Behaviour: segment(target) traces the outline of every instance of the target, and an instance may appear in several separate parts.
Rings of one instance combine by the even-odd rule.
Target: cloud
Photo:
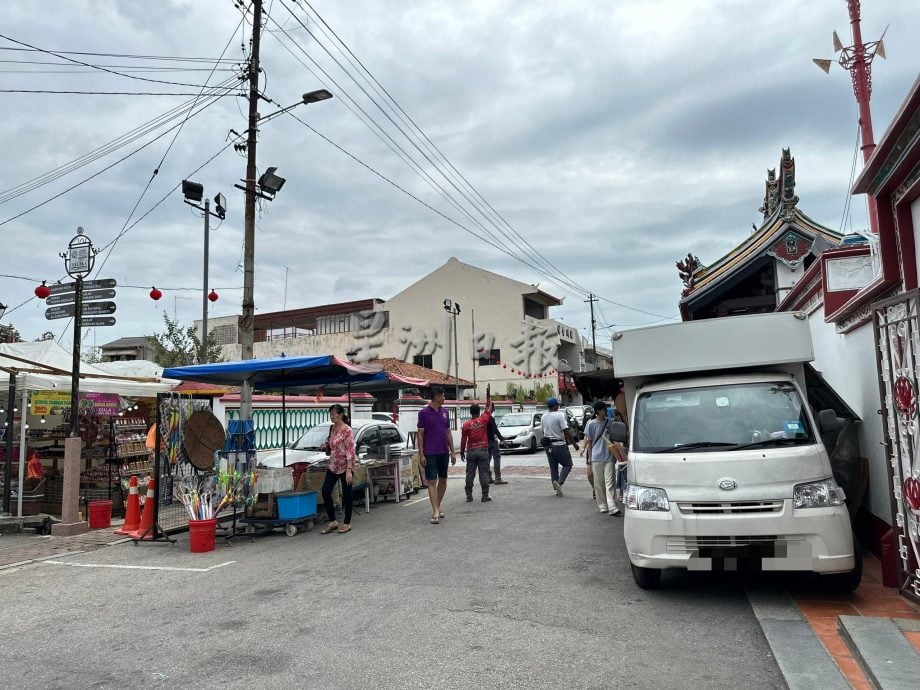
[[[288,6],[326,46],[329,38],[292,3],[275,1],[263,39],[264,115],[325,84],[336,98],[292,111],[334,143],[328,143],[288,115],[260,125],[258,168],[276,165],[288,183],[273,202],[262,204],[255,236],[255,300],[257,312],[373,297],[388,298],[453,256],[566,298],[556,315],[583,330],[590,324],[582,294],[563,289],[567,278],[604,299],[598,306],[607,322],[636,325],[676,314],[681,287],[673,263],[690,250],[710,262],[744,239],[758,216],[766,169],[777,165],[781,148],[789,146],[796,158],[800,207],[817,221],[836,229],[840,225],[855,147],[856,119],[848,75],[837,66],[826,77],[809,62],[812,57],[830,56],[830,31],[848,34],[843,4],[739,1],[518,2],[481,0],[461,4],[422,0],[392,3],[315,1],[311,3],[430,138],[415,150],[400,132],[412,129],[394,109],[383,115],[283,7]],[[246,131],[245,100],[232,94],[165,136],[112,169],[0,228],[0,301],[15,308],[4,319],[32,339],[51,327],[60,336],[66,323],[44,321],[44,305],[30,299],[37,280],[64,277],[59,255],[80,224],[100,247],[115,245],[97,257],[105,275],[119,282],[117,325],[88,336],[100,342],[161,330],[163,309],[186,323],[201,317],[203,222],[171,188],[188,176],[228,198],[228,216],[210,235],[209,284],[221,294],[210,315],[238,313],[242,296],[243,195],[233,187],[245,176],[245,159],[231,149],[193,173],[225,144],[230,130]],[[53,13],[29,4],[12,4],[1,33],[48,49],[215,59],[229,43],[225,57],[241,62],[239,16],[231,4],[176,1],[145,4],[82,0],[55,5]],[[0,170],[0,192],[67,163],[180,104],[189,97],[4,94],[5,154]],[[888,0],[863,7],[863,35],[872,39],[890,22],[886,43],[891,60],[874,65],[873,113],[879,138],[916,76],[911,49],[920,19],[905,3]],[[198,88],[152,82],[147,79],[202,85],[209,72],[128,72],[153,60],[73,56],[86,62],[115,65],[135,79],[86,68],[72,74],[48,73],[65,67],[15,65],[33,74],[4,73],[4,88],[198,93]],[[0,223],[59,193],[157,136],[155,132],[79,171],[0,205]],[[474,218],[454,208],[354,114],[359,105]],[[476,189],[449,172],[453,185],[436,171],[433,143]],[[336,86],[290,42],[292,37],[329,73]],[[852,224],[864,224],[864,203],[854,199]],[[384,177],[452,219],[442,217],[387,182]],[[154,284],[166,293],[158,304],[146,295]],[[51,58],[0,50],[10,59]],[[211,83],[236,73],[226,62]],[[335,147],[339,146],[380,173],[376,174]]]

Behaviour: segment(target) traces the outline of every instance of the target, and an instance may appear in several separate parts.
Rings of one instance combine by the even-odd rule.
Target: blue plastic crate
[[[277,505],[278,509],[278,518],[281,520],[297,520],[315,515],[317,511],[317,494],[314,490],[313,492],[294,492],[290,493],[276,494]]]

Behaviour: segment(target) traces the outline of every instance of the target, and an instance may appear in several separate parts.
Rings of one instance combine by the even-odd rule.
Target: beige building
[[[580,371],[585,361],[581,338],[575,328],[550,318],[550,308],[562,304],[560,299],[538,288],[462,262],[452,257],[443,265],[388,300],[372,299],[257,315],[254,328],[254,355],[258,358],[286,355],[334,354],[360,363],[388,356],[417,364],[476,382],[476,393],[468,392],[467,397],[483,398],[488,383],[494,393],[505,393],[510,383],[531,392],[538,385],[549,386],[555,395],[561,390],[564,401],[577,403],[566,383],[566,372]],[[208,325],[225,335],[238,329],[238,316],[210,319]],[[240,359],[238,337],[234,343],[222,346],[225,360]],[[454,326],[456,321],[456,368],[454,356]]]

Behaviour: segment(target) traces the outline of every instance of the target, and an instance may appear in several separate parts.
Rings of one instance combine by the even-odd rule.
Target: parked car
[[[355,437],[356,453],[360,458],[369,454],[384,455],[387,446],[394,453],[406,447],[406,438],[395,424],[374,419],[352,419],[352,427]],[[331,423],[326,421],[311,428],[289,446],[285,454],[287,466],[299,462],[315,463],[324,461],[327,457],[321,446],[328,439]],[[257,467],[275,468],[282,467],[284,456],[282,450],[259,452],[257,459]]]
[[[537,451],[543,436],[541,426],[542,412],[517,412],[505,414],[497,423],[500,433],[506,440],[500,443],[502,450],[525,450],[533,453]]]

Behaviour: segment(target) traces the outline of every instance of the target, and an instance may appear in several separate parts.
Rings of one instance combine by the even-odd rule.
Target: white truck
[[[734,569],[741,563],[755,569],[817,572],[831,591],[854,590],[861,578],[861,558],[852,534],[844,493],[834,480],[829,459],[805,395],[804,363],[814,359],[809,328],[804,314],[787,312],[702,320],[619,332],[613,335],[614,370],[623,381],[630,413],[624,535],[634,579],[641,588],[658,587],[663,569],[684,568],[693,570]]]

